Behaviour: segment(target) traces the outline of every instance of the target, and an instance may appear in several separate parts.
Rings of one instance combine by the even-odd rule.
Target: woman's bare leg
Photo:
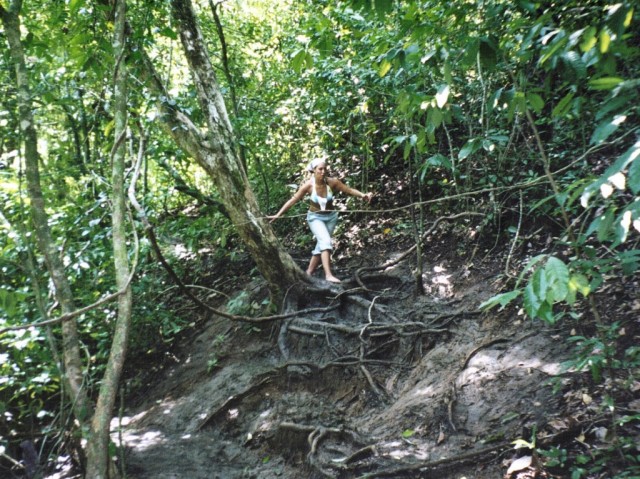
[[[309,265],[307,269],[306,273],[311,276],[319,265],[321,261],[321,256],[319,255],[312,255]]]
[[[325,274],[325,279],[330,282],[337,283],[342,282],[336,277],[332,275],[331,268],[331,250],[323,250],[321,253],[321,260]]]

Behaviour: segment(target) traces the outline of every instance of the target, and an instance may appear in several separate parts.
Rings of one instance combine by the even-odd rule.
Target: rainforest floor
[[[341,478],[501,478],[566,477],[566,470],[549,467],[529,449],[516,449],[513,440],[536,441],[539,448],[601,448],[607,445],[608,416],[599,399],[604,390],[587,373],[562,368],[574,346],[569,337],[580,333],[580,321],[568,319],[553,325],[527,318],[518,305],[481,312],[478,306],[515,280],[504,269],[517,273],[531,256],[545,250],[544,238],[537,244],[524,242],[510,254],[510,244],[473,239],[473,223],[465,221],[442,226],[427,238],[422,275],[423,293],[417,290],[415,254],[381,271],[361,270],[394,262],[411,244],[407,237],[386,230],[376,237],[348,222],[340,233],[334,270],[344,283],[331,287],[317,275],[317,288],[301,293],[286,303],[286,311],[308,311],[285,320],[253,323],[223,319],[175,297],[194,325],[165,351],[129,365],[125,406],[113,423],[113,440],[122,446],[121,459],[128,477],[140,479]],[[233,307],[235,313],[259,315],[270,297],[265,284],[246,257],[207,263],[208,275],[202,286],[211,289],[205,299],[215,308]],[[599,306],[627,324],[626,333],[637,344],[639,299],[637,277],[616,281],[599,300]],[[291,251],[302,268],[306,265],[306,251]],[[627,395],[620,399],[637,408],[637,400]]]

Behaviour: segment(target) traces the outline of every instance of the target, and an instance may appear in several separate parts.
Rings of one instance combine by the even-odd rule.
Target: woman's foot
[[[307,269],[306,272],[307,275],[312,276],[313,276],[313,275],[315,271],[316,270],[311,270]]]
[[[331,275],[332,276],[326,276],[326,281],[333,283],[341,283],[341,280],[336,277]]]

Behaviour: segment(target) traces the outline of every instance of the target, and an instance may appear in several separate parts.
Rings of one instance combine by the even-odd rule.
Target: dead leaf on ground
[[[507,476],[509,476],[515,472],[517,472],[527,468],[531,466],[532,460],[532,456],[523,456],[513,461],[507,471]]]

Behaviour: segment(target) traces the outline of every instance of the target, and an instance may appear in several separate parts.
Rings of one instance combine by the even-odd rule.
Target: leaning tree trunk
[[[304,273],[282,247],[270,226],[263,218],[234,145],[234,136],[225,105],[190,0],[171,0],[172,11],[196,89],[200,106],[207,122],[207,131],[203,134],[186,116],[169,105],[162,86],[149,59],[145,57],[143,64],[149,86],[165,99],[159,104],[165,128],[172,136],[181,148],[188,152],[212,178],[233,223],[263,275],[276,295],[295,282],[307,280]]]
[[[38,246],[45,257],[45,261],[54,286],[56,297],[64,314],[73,312],[75,308],[72,292],[56,247],[52,240],[45,208],[45,202],[40,182],[39,169],[40,157],[37,148],[37,134],[32,113],[33,109],[23,46],[20,37],[20,16],[21,0],[13,0],[13,2],[0,2],[0,13],[15,70],[18,95],[18,105],[20,126],[24,141],[25,169],[31,216]],[[83,373],[77,329],[75,319],[62,322],[64,369],[64,380],[69,394],[75,417],[82,423],[86,422],[91,414],[91,406],[83,385]]]
[[[113,48],[115,61],[114,72],[114,106],[115,114],[114,145],[112,149],[112,226],[114,258],[117,289],[125,292],[118,297],[118,311],[109,358],[101,385],[87,445],[87,461],[86,478],[99,479],[116,476],[115,469],[109,456],[110,424],[121,374],[125,362],[132,312],[132,294],[129,279],[130,273],[126,242],[126,235],[125,172],[127,117],[127,68],[124,60],[125,50],[125,28],[126,0],[116,0]]]

